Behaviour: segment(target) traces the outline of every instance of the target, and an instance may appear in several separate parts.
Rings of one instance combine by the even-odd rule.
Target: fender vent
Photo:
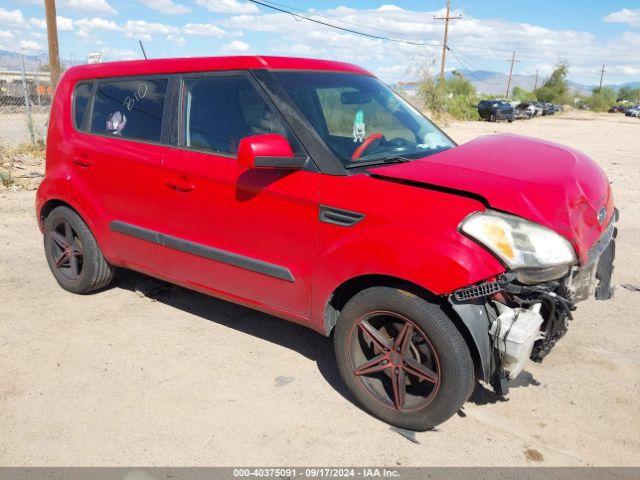
[[[320,206],[319,217],[320,221],[345,227],[350,227],[361,221],[365,215],[360,213],[335,208],[326,206]]]
[[[454,298],[458,301],[466,301],[478,298],[489,296],[503,289],[498,280],[490,282],[486,282],[476,285],[462,288],[453,292]]]

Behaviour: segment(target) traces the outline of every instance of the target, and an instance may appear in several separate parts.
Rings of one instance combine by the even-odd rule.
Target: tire
[[[497,120],[496,115],[492,113],[490,117],[490,121],[492,122],[496,122]]]
[[[106,287],[113,279],[116,269],[106,261],[99,248],[94,237],[86,224],[77,213],[68,207],[60,206],[52,210],[45,220],[44,245],[46,258],[53,275],[61,287],[70,292],[80,294],[88,293]]]
[[[440,307],[406,291],[387,287],[373,287],[356,294],[346,305],[341,312],[334,330],[334,346],[338,367],[342,378],[359,405],[374,416],[394,426],[419,431],[431,429],[447,420],[459,410],[468,398],[475,385],[474,366],[469,349],[460,333]],[[370,332],[372,326],[384,337],[382,345]],[[406,382],[404,393],[400,393],[401,380]],[[389,352],[383,347],[392,343],[393,347]],[[403,337],[403,331],[411,332]],[[374,365],[380,357],[384,359]],[[395,349],[400,346],[398,354]]]

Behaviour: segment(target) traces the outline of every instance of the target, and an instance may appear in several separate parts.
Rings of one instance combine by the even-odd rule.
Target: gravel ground
[[[415,444],[351,404],[337,375],[330,342],[309,330],[256,312],[131,273],[122,276],[114,288],[89,296],[75,296],[59,288],[47,268],[34,215],[34,191],[0,191],[0,466],[117,466],[356,465],[422,466],[637,465],[640,454],[640,329],[637,317],[640,294],[618,287],[614,301],[604,302],[587,301],[579,307],[569,332],[543,364],[530,364],[505,401],[479,386],[464,410],[435,431],[415,434]],[[640,167],[640,121],[621,116],[578,113],[509,124],[453,123],[444,129],[461,143],[483,133],[510,132],[549,139],[583,149],[602,165],[612,180],[622,217],[614,282],[640,284]]]

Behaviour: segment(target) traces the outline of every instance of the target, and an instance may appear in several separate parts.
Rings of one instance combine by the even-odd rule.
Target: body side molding
[[[285,267],[202,244],[147,229],[116,220],[109,223],[109,227],[112,231],[161,245],[170,248],[194,255],[266,275],[290,282],[296,281],[290,270]]]

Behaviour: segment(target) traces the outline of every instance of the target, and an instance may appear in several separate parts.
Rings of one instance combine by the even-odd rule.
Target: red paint
[[[454,188],[475,193],[485,198],[493,208],[515,214],[546,226],[556,231],[572,242],[582,261],[586,260],[587,251],[601,235],[614,213],[613,199],[608,180],[601,168],[586,155],[569,147],[546,141],[514,135],[497,135],[480,137],[458,147],[418,161],[373,169],[374,173],[395,178]],[[598,211],[604,204],[607,209],[606,221],[600,225],[597,218]]]
[[[46,177],[37,194],[38,219],[46,202],[59,200],[72,206],[88,224],[108,261],[257,309],[324,331],[324,314],[330,296],[342,283],[362,275],[384,275],[412,282],[438,295],[500,274],[505,268],[485,249],[458,233],[458,224],[470,213],[486,209],[481,200],[442,191],[388,181],[361,173],[343,176],[313,172],[246,168],[261,151],[273,151],[273,138],[241,143],[239,158],[78,132],[72,125],[71,95],[77,80],[143,74],[248,69],[294,69],[339,71],[371,75],[358,67],[337,62],[269,57],[230,57],[156,60],[89,65],[67,69],[56,90],[48,132]],[[485,197],[494,208],[503,209],[549,226],[571,240],[582,257],[601,232],[593,210],[605,201],[610,217],[614,207],[605,173],[581,153],[549,143],[504,136],[479,139],[426,159],[372,170],[377,174],[418,184],[423,182],[469,191]],[[114,219],[287,268],[296,280],[291,282],[186,253],[111,231],[108,224]],[[361,213],[366,217],[351,228],[318,221],[321,204]],[[279,149],[285,157],[291,152]]]
[[[277,157],[294,158],[294,153],[290,145],[286,138],[278,134],[264,134],[247,137],[241,139],[238,146],[238,163],[244,168],[255,168],[254,161],[256,157]]]

